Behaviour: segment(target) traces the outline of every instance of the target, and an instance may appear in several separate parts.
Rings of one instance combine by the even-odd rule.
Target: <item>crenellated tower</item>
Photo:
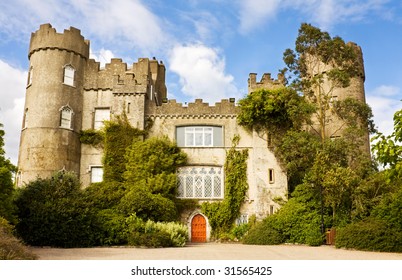
[[[79,133],[81,129],[84,74],[89,55],[89,41],[85,40],[78,29],[72,27],[60,34],[49,24],[43,24],[38,31],[32,33],[29,50],[29,73],[27,85],[18,164],[19,172],[18,181],[19,185],[39,177],[47,177],[55,171],[63,169],[79,173],[80,163],[80,148]]]

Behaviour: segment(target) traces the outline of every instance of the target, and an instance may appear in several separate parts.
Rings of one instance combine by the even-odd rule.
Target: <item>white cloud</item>
[[[244,34],[258,27],[275,18],[279,12],[284,11],[295,10],[299,12],[307,18],[306,20],[318,25],[321,28],[325,30],[329,29],[336,24],[345,21],[358,21],[367,18],[370,14],[387,19],[392,18],[392,11],[385,6],[390,0],[285,0],[281,1],[277,0],[254,0],[252,1],[239,1],[240,32]]]
[[[239,97],[239,92],[233,83],[233,77],[230,75],[225,73],[225,62],[224,58],[220,57],[218,51],[200,44],[195,45],[189,45],[185,46],[181,45],[174,47],[170,55],[170,70],[179,75],[180,79],[181,89],[184,94],[193,98],[201,98],[205,101],[211,103],[217,102],[224,98],[235,97]]]
[[[38,28],[40,24],[46,23],[50,23],[60,32],[71,25],[83,30],[86,36],[97,39],[102,42],[117,44],[123,44],[128,48],[135,48],[145,53],[160,50],[166,41],[166,36],[162,30],[159,18],[152,13],[140,0],[73,0],[69,1],[65,0],[16,0],[11,4],[6,1],[1,1],[0,6],[0,26],[2,26],[1,33],[5,33],[11,38],[15,39],[23,37],[28,38],[30,33]]]
[[[100,62],[101,67],[104,67],[106,63],[110,63],[112,58],[115,58],[115,56],[112,51],[102,48],[101,50],[97,52],[92,52],[94,51],[90,50],[90,57],[91,59],[95,59],[95,61]]]
[[[244,34],[258,27],[263,24],[267,21],[275,17],[281,3],[281,0],[268,0],[270,1],[262,0],[254,0],[252,1],[240,1],[239,15],[240,19],[240,25],[239,29],[240,33]]]
[[[22,117],[25,99],[25,88],[27,76],[27,72],[14,68],[0,59],[0,84],[2,85],[0,111],[0,121],[4,126],[3,128],[5,132],[5,146],[6,156],[10,158],[13,163],[17,164],[19,144],[22,121]]]
[[[402,105],[400,99],[402,95],[402,92],[400,88],[393,86],[386,85],[382,85],[370,91],[366,95],[366,101],[371,107],[374,115],[374,119],[376,126],[380,132],[386,135],[390,135],[393,131],[393,116],[396,111],[401,109]]]

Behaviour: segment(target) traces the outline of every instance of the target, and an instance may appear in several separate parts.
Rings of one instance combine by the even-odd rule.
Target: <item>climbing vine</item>
[[[214,236],[218,238],[221,234],[229,232],[233,225],[235,220],[239,215],[241,206],[245,199],[246,193],[248,189],[247,176],[247,166],[248,150],[238,150],[236,147],[240,139],[240,138],[237,134],[232,141],[232,147],[226,152],[226,160],[224,168],[226,177],[225,178],[225,196],[223,201],[211,203],[206,202],[202,204],[202,212],[208,217]]]

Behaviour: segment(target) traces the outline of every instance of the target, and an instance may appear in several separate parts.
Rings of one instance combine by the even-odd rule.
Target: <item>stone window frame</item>
[[[224,145],[224,128],[222,125],[200,124],[191,124],[189,125],[182,125],[176,126],[176,142],[179,147],[188,148],[215,148],[217,147],[222,148]]]
[[[94,108],[93,117],[93,129],[98,130],[102,129],[104,125],[104,121],[110,121],[111,117],[111,107],[96,107]],[[107,119],[103,117],[106,115],[105,113],[102,118],[102,115],[103,114],[98,115],[97,112],[101,112],[102,111],[108,111],[108,115]],[[98,117],[98,116],[101,116],[100,120]]]
[[[23,122],[23,129],[27,128],[28,126],[29,109],[27,108],[26,107],[24,111]]]
[[[270,184],[274,184],[275,182],[275,173],[273,168],[269,168],[268,171],[268,180]]]
[[[198,199],[203,200],[224,199],[224,180],[223,167],[219,166],[201,165],[203,166],[196,165],[198,166],[186,166],[178,168],[177,173],[178,186],[177,187],[177,197],[184,199]]]
[[[75,75],[76,69],[70,64],[68,64],[63,66],[63,84],[69,86],[75,87]]]
[[[30,66],[28,73],[27,82],[27,87],[31,85],[32,85],[33,73],[34,70],[33,66]]]
[[[73,117],[74,113],[72,109],[69,105],[67,105],[62,107],[61,107],[59,111],[60,111],[60,122],[59,124],[60,128],[70,129],[74,128],[72,127],[73,121]],[[65,114],[66,113],[68,114]]]

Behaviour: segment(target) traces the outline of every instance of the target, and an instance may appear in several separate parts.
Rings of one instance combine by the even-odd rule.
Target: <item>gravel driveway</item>
[[[402,253],[384,253],[337,249],[331,246],[312,247],[299,245],[288,245],[266,246],[235,244],[207,243],[202,244],[190,244],[181,248],[158,248],[154,249],[144,248],[122,247],[61,249],[55,248],[32,248],[32,251],[38,256],[40,260],[402,260]]]

